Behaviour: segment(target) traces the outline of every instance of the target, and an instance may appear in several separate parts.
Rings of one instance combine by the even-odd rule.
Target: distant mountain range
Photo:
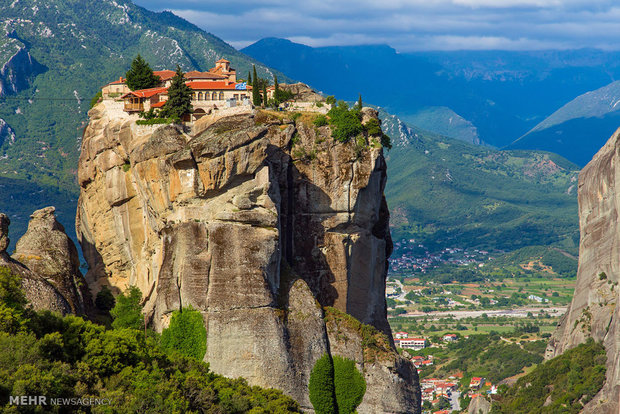
[[[390,47],[381,45],[313,48],[283,39],[267,38],[245,48],[243,52],[297,79],[302,79],[327,94],[333,94],[343,99],[354,101],[361,92],[365,101],[381,106],[409,123],[416,124],[427,130],[473,143],[484,143],[497,147],[553,150],[583,166],[608,137],[609,125],[615,123],[613,118],[602,128],[586,123],[592,130],[581,130],[572,138],[563,137],[567,145],[551,145],[534,136],[518,143],[511,144],[525,135],[561,107],[578,96],[609,84],[620,77],[620,53],[589,49],[566,51],[511,52],[507,51],[471,51],[398,53]]]
[[[516,141],[509,145],[509,148],[533,148],[555,152],[563,155],[580,165],[585,165],[607,140],[620,126],[620,81],[615,81],[606,86],[579,96],[564,105]]]

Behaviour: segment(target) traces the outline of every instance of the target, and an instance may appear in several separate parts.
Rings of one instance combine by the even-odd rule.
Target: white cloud
[[[180,0],[175,2],[173,12],[240,48],[264,37],[281,37],[313,46],[321,46],[386,43],[401,51],[426,50],[482,49],[537,50],[549,48],[575,48],[586,47],[619,48],[616,41],[620,35],[620,9],[613,0],[352,0],[327,1],[321,0],[306,0],[300,3],[287,0],[231,0],[217,3],[203,0]],[[159,0],[136,0],[152,10],[170,8],[170,3]]]

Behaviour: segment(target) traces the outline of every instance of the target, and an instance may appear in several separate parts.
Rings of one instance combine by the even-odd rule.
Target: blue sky
[[[280,0],[230,0],[226,1],[194,0],[133,0],[138,4],[154,11],[169,10],[223,39],[239,49],[265,37],[280,37],[313,46],[372,44],[387,44],[402,52],[421,50],[497,49],[514,50],[567,49],[587,47],[606,49],[620,49],[620,2],[608,0],[359,0],[306,0],[302,1]]]

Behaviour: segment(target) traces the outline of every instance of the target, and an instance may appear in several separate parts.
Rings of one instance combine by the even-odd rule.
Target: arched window
[[[224,93],[225,92],[221,91],[219,93],[219,100],[224,100]]]
[[[210,100],[210,95],[208,91],[206,91],[204,97],[205,95],[205,100]]]
[[[213,91],[215,92],[212,92],[212,100],[217,100],[217,92]]]

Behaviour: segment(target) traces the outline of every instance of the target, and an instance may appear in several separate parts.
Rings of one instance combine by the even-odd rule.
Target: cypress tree
[[[154,75],[152,70],[147,62],[139,54],[132,60],[131,67],[126,73],[126,83],[130,90],[136,90],[152,88],[157,86],[160,82],[160,78]]]
[[[252,99],[254,106],[260,106],[261,102],[261,100],[259,88],[260,83],[257,74],[255,66],[253,64],[253,72],[252,95]]]
[[[314,409],[317,414],[333,414],[337,412],[334,379],[334,366],[331,358],[326,352],[316,363],[311,372],[309,383],[309,398]]]
[[[252,76],[250,70],[248,73],[247,83],[248,85],[252,85]]]
[[[268,100],[267,95],[267,91],[266,87],[267,83],[266,80],[263,84],[263,106],[266,107],[267,107],[267,102]]]
[[[274,93],[273,98],[275,102],[275,105],[278,106],[281,102],[281,92],[279,88],[279,84],[278,81],[277,76],[278,75],[274,76]]]
[[[185,84],[184,74],[178,64],[176,73],[168,90],[168,99],[162,109],[162,115],[172,118],[179,121],[184,115],[192,111],[191,100],[191,88]]]
[[[334,378],[334,386],[337,406],[339,414],[353,414],[361,402],[366,391],[366,385],[364,377],[355,366],[355,362],[349,359],[338,356],[333,356]]]
[[[358,109],[361,110],[362,108],[362,99],[361,94],[359,94],[358,103],[357,101]]]

